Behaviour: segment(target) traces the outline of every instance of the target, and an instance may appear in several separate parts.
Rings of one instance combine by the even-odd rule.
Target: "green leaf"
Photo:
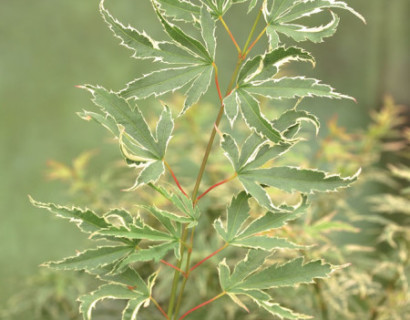
[[[139,292],[141,294],[145,296],[149,296],[149,289],[144,281],[138,273],[132,268],[126,268],[123,272],[115,274],[111,272],[115,265],[109,265],[104,267],[91,270],[87,270],[87,272],[96,276],[100,279],[112,283],[122,284],[123,285],[133,287],[133,291]]]
[[[168,143],[171,138],[171,135],[173,131],[174,127],[174,123],[171,110],[170,110],[168,106],[164,106],[164,110],[162,112],[156,128],[156,140],[157,138],[159,148],[162,155],[165,155]]]
[[[333,88],[327,85],[321,84],[316,79],[300,77],[284,77],[284,78],[265,81],[261,83],[251,83],[243,86],[240,88],[253,95],[258,95],[273,99],[290,99],[298,97],[313,97],[311,96],[342,99],[348,99],[355,100],[352,97],[335,92]]]
[[[113,209],[108,212],[104,214],[104,218],[108,221],[109,221],[111,225],[117,226],[121,226],[126,227],[134,223],[135,222],[133,216],[127,211],[123,209]]]
[[[192,83],[189,89],[185,93],[186,98],[183,109],[180,114],[180,116],[185,113],[188,109],[190,107],[199,101],[200,97],[207,91],[210,85],[213,71],[213,66],[208,64],[199,75]]]
[[[249,4],[247,13],[249,14],[255,7],[258,4],[259,0],[251,0]]]
[[[280,132],[275,129],[272,125],[263,115],[260,110],[258,101],[255,99],[245,91],[241,90],[238,90],[239,98],[241,106],[242,115],[248,127],[254,130],[259,134],[267,138],[273,142],[279,142],[284,140]]]
[[[239,161],[239,166],[242,168],[251,158],[252,160],[252,156],[266,141],[257,134],[255,133],[251,133],[247,138],[242,146]]]
[[[265,19],[268,24],[267,33],[269,37],[271,47],[276,48],[279,42],[278,32],[284,34],[292,38],[296,41],[300,41],[309,40],[315,42],[321,42],[325,37],[329,37],[335,33],[339,20],[339,19],[332,11],[332,20],[326,26],[311,27],[307,27],[303,25],[295,24],[290,23],[301,18],[309,16],[313,14],[319,13],[325,9],[340,8],[351,12],[364,22],[366,21],[361,15],[341,1],[327,0],[300,0],[296,1],[290,0],[277,0],[272,3],[270,10],[264,10]]]
[[[142,306],[147,302],[149,298],[142,296],[136,299],[129,300],[126,307],[123,311],[122,316],[122,320],[135,320],[137,319],[137,315],[141,307]]]
[[[121,128],[121,132],[119,138],[119,145],[121,153],[126,162],[128,166],[133,167],[146,167],[147,163],[157,159],[157,156],[148,150],[142,147],[133,139],[129,135],[125,133],[123,128]]]
[[[215,59],[216,47],[216,37],[215,35],[216,25],[215,21],[207,9],[206,6],[202,6],[201,11],[200,23],[201,25],[201,35],[206,45],[207,51],[212,59],[213,60]]]
[[[88,121],[93,120],[104,127],[114,135],[117,139],[120,135],[120,131],[115,121],[109,114],[103,115],[85,110],[81,111],[83,112],[78,112],[77,115],[84,120]]]
[[[235,267],[231,275],[230,274],[229,268],[224,261],[218,265],[218,269],[220,270],[219,273],[222,289],[226,291],[226,292],[230,292],[232,288],[236,287],[240,287],[240,284],[250,275],[256,272],[264,263],[266,259],[271,253],[260,250],[249,250],[246,255],[244,259],[239,262]],[[225,264],[225,266],[222,265]]]
[[[130,188],[126,191],[132,191],[143,185],[152,183],[156,183],[165,170],[164,164],[162,160],[158,160],[158,161],[149,162],[140,173],[136,180],[135,184]]]
[[[262,58],[261,66],[258,71],[251,79],[253,81],[265,81],[270,79],[276,75],[281,67],[290,61],[304,61],[311,62],[314,67],[315,65],[315,60],[313,56],[309,53],[301,48],[295,47],[291,47],[287,48],[282,46],[275,49],[271,51],[266,53]]]
[[[289,130],[289,129],[302,121],[306,121],[312,123],[315,127],[316,131],[316,135],[318,134],[320,127],[320,123],[318,118],[314,115],[308,112],[303,110],[299,110],[291,109],[281,114],[279,118],[273,121],[272,122],[275,127],[282,132]]]
[[[207,70],[209,71],[209,65],[201,65],[196,65],[188,67],[162,69],[136,79],[128,83],[126,88],[120,91],[120,94],[123,98],[127,99],[131,98],[142,99],[155,95],[156,98],[168,92],[177,90],[194,80]]]
[[[184,213],[195,220],[199,219],[200,212],[198,206],[194,206],[192,200],[188,197],[183,194],[182,193],[179,189],[174,189],[174,193],[171,193],[163,187],[153,185],[149,185],[161,194],[178,208],[183,213]]]
[[[239,180],[242,184],[247,193],[251,195],[261,206],[268,210],[279,211],[281,210],[278,207],[273,204],[269,196],[263,187],[252,178],[254,177],[249,177],[245,175],[239,174],[238,173],[238,178]]]
[[[192,223],[195,221],[190,217],[188,217],[177,215],[171,212],[159,209],[157,207],[153,206],[141,206],[141,207],[150,211],[155,217],[159,219],[159,215],[160,216],[164,217],[172,221],[182,224],[188,223]]]
[[[117,38],[121,41],[121,45],[133,51],[133,58],[140,59],[151,59],[155,61],[159,61],[172,64],[197,64],[200,60],[173,44],[165,42],[158,42],[152,39],[146,34],[135,29],[130,26],[126,27],[113,17],[108,10],[104,8],[104,0],[100,1],[100,11],[105,21],[115,36]],[[181,1],[173,1],[179,4],[181,4]]]
[[[95,306],[97,302],[106,299],[115,299],[132,300],[136,299],[144,301],[150,297],[143,296],[139,293],[131,290],[126,287],[120,285],[112,284],[107,284],[101,286],[95,291],[90,294],[84,295],[78,299],[81,303],[80,307],[80,311],[83,315],[83,320],[91,320],[92,310]]]
[[[291,212],[268,212],[264,215],[253,221],[238,235],[238,239],[241,239],[253,236],[256,234],[284,226],[287,222],[296,219],[306,212],[308,206],[306,200],[308,199],[304,196],[300,205]]]
[[[200,13],[200,7],[196,5],[189,1],[181,0],[156,0],[160,8],[164,13],[165,16],[170,17],[177,21],[192,22],[199,19]]]
[[[318,278],[327,278],[332,271],[331,265],[325,264],[320,260],[310,262],[303,265],[303,258],[297,258],[289,262],[281,265],[273,265],[249,276],[241,283],[234,286],[243,289],[268,289],[276,287],[282,287],[293,286],[302,283],[313,283],[313,279]]]
[[[113,247],[106,246],[102,247],[98,247],[97,249],[92,249],[84,251],[79,253],[75,256],[66,258],[63,260],[55,262],[49,262],[43,265],[59,270],[92,270],[101,267],[105,266],[123,258],[134,250],[134,248],[130,246],[117,246]]]
[[[165,32],[169,35],[171,39],[180,45],[185,49],[204,61],[210,63],[214,62],[213,61],[212,57],[202,43],[183,32],[180,28],[168,22],[158,9],[157,7],[156,0],[152,0],[157,15],[164,28]]]
[[[348,11],[353,14],[360,19],[364,23],[366,23],[364,17],[346,4],[345,2],[332,0],[312,0],[306,1],[294,1],[295,4],[291,7],[289,11],[279,17],[276,21],[283,22],[288,22],[320,12],[324,9],[330,9],[334,8],[343,9]]]
[[[239,176],[240,178],[254,181],[289,192],[297,191],[305,193],[312,193],[315,191],[324,192],[335,191],[339,188],[343,188],[347,187],[356,180],[360,171],[352,177],[343,178],[338,175],[330,175],[327,173],[322,171],[305,169],[301,169],[293,167],[273,167],[275,168],[263,169],[257,169],[246,171],[242,171]]]
[[[83,87],[88,90],[93,96],[93,102],[104,112],[106,112],[115,119],[116,123],[124,128],[125,132],[143,147],[158,157],[159,160],[164,155],[162,155],[155,140],[152,135],[150,130],[143,116],[138,107],[132,108],[131,107],[128,102],[113,92],[109,92],[105,89],[101,87],[95,87],[87,85]]]
[[[130,263],[148,261],[153,260],[157,262],[165,256],[170,250],[174,250],[179,244],[176,242],[169,242],[158,245],[152,246],[147,249],[141,249],[129,255],[124,259],[121,262],[118,269],[120,271],[127,267]]]
[[[90,210],[84,210],[74,207],[70,208],[57,205],[50,203],[44,203],[36,201],[29,196],[31,204],[39,208],[43,208],[53,213],[60,218],[69,219],[70,221],[75,223],[80,230],[86,233],[93,233],[102,229],[109,227],[110,225],[104,218],[100,217]]]
[[[250,208],[248,203],[249,195],[246,194],[246,192],[242,192],[233,197],[229,207],[227,208],[226,237],[225,241],[229,242],[233,241],[236,237],[245,221],[249,218],[249,214]]]
[[[172,221],[177,221],[181,224],[181,221],[187,221],[185,220],[192,221],[187,218],[178,216],[177,216],[172,213],[162,210],[161,210],[154,206],[147,206],[143,205],[145,206],[140,206],[140,207],[145,209],[151,213],[174,237],[175,238],[179,238],[179,234],[178,231],[173,224]]]
[[[278,157],[283,155],[293,147],[295,143],[278,143],[273,145],[267,144],[263,145],[256,153],[254,159],[250,159],[238,172],[240,172],[260,167],[269,161],[273,160]]]
[[[122,237],[130,239],[142,239],[154,241],[173,241],[175,238],[171,235],[154,229],[147,225],[142,226],[144,227],[130,226],[127,228],[117,228],[113,227],[102,230],[98,232],[98,234],[111,236],[118,237]]]
[[[235,140],[228,134],[224,133],[226,134],[223,134],[223,138],[221,141],[221,146],[224,151],[225,156],[228,158],[234,168],[236,173],[240,169],[239,164],[239,150]]]
[[[238,105],[239,107],[239,98],[236,90],[234,90],[233,92],[223,99],[224,108],[224,112],[228,119],[230,123],[231,127],[232,127],[238,115],[239,110]]]
[[[241,68],[238,75],[237,82],[239,85],[245,82],[247,82],[247,78],[252,78],[255,74],[261,67],[262,60],[262,56],[258,55],[246,61]]]
[[[285,248],[290,249],[299,249],[304,247],[288,241],[286,239],[274,237],[264,236],[255,236],[249,238],[239,239],[235,239],[230,243],[234,246],[255,249],[260,249],[268,251],[272,251],[274,249],[281,249]]]
[[[285,308],[280,305],[276,303],[273,303],[268,301],[254,300],[258,305],[260,307],[261,307],[273,315],[278,317],[281,319],[285,318],[286,319],[310,319],[313,317],[293,312],[291,309]]]

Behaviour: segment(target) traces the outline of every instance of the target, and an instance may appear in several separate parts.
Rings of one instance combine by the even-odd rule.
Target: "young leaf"
[[[181,64],[185,65],[190,64],[196,64],[200,62],[200,60],[173,44],[165,42],[158,42],[152,39],[146,34],[135,29],[130,26],[126,27],[113,17],[110,13],[104,6],[104,0],[101,0],[100,5],[100,11],[105,21],[109,26],[115,37],[121,40],[121,45],[126,47],[134,52],[132,57],[138,59],[151,59],[155,61],[160,61],[164,63],[175,64]],[[179,4],[182,1],[173,1]]]
[[[91,270],[111,264],[114,261],[119,260],[123,258],[135,250],[132,246],[117,246],[113,247],[105,246],[103,247],[99,247],[96,249],[92,249],[84,251],[79,253],[75,256],[66,258],[63,260],[56,262],[49,262],[43,265],[59,270]]]
[[[335,92],[333,88],[327,85],[321,84],[316,79],[300,77],[283,77],[285,78],[268,80],[260,83],[250,83],[241,86],[241,89],[253,95],[258,95],[273,99],[289,99],[299,97],[313,97],[311,96],[341,99],[348,99],[355,100],[352,97]]]
[[[253,181],[280,189],[289,192],[297,191],[305,193],[312,193],[315,191],[324,192],[335,191],[339,188],[347,187],[356,180],[360,171],[352,177],[343,178],[338,175],[330,175],[327,173],[322,171],[305,169],[301,169],[293,167],[274,167],[267,169],[256,169],[247,171],[243,171],[237,176]]]
[[[103,218],[98,216],[90,210],[83,210],[75,207],[69,208],[57,205],[50,203],[44,203],[36,201],[29,196],[31,204],[39,208],[43,208],[48,210],[53,213],[59,218],[70,219],[70,221],[75,223],[80,230],[86,233],[93,233],[102,229],[109,227],[111,225]]]
[[[329,276],[333,269],[330,264],[325,264],[320,260],[318,260],[303,264],[303,258],[300,257],[279,266],[276,264],[271,266],[251,275],[241,282],[233,286],[243,289],[268,289],[278,287],[294,286],[294,285],[302,283],[312,283],[314,278],[324,278]]]
[[[78,299],[81,303],[80,307],[80,311],[83,315],[83,320],[91,320],[92,310],[95,306],[97,302],[106,299],[120,299],[134,301],[139,301],[141,305],[145,300],[149,299],[149,296],[144,296],[139,293],[129,289],[125,286],[114,284],[107,284],[101,286],[95,291],[90,294],[84,295]],[[131,317],[127,319],[132,319]]]

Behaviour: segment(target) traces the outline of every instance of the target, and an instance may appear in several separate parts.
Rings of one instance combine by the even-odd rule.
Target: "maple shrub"
[[[39,202],[29,198],[34,206],[47,209],[59,217],[71,220],[93,240],[99,241],[101,245],[60,261],[45,263],[48,267],[60,270],[83,270],[106,282],[93,292],[80,297],[80,309],[84,319],[92,319],[92,310],[98,301],[108,298],[128,301],[122,313],[122,320],[136,319],[142,307],[154,306],[151,318],[159,316],[170,320],[195,318],[195,311],[224,296],[248,311],[245,302],[251,301],[275,317],[290,319],[304,319],[310,317],[291,310],[274,301],[270,289],[295,286],[302,283],[311,283],[317,278],[326,278],[339,267],[321,260],[305,261],[303,254],[293,259],[277,261],[272,252],[280,250],[310,249],[284,238],[272,236],[272,229],[280,228],[304,214],[308,206],[308,195],[317,192],[332,192],[349,186],[359,176],[344,177],[315,169],[273,165],[272,160],[280,157],[302,140],[299,133],[303,120],[312,123],[319,131],[319,119],[314,115],[297,107],[303,97],[319,97],[355,100],[314,79],[302,77],[277,77],[282,66],[291,61],[303,61],[315,64],[314,57],[302,48],[282,44],[283,40],[320,42],[334,34],[340,19],[332,10],[345,9],[365,22],[362,16],[342,1],[326,0],[151,0],[153,9],[169,40],[155,41],[145,33],[119,22],[106,8],[103,0],[100,4],[101,15],[121,44],[131,50],[135,59],[145,59],[168,66],[129,82],[123,90],[115,93],[100,86],[86,85],[80,86],[91,94],[97,111],[84,111],[79,115],[86,120],[92,119],[114,134],[127,165],[139,169],[136,181],[129,191],[141,188],[151,188],[172,205],[173,210],[165,210],[153,204],[138,204],[139,212],[135,214],[120,208],[99,215],[91,210]],[[184,121],[184,113],[197,103],[209,89],[219,96],[220,105],[204,154],[192,191],[184,190],[166,159],[167,147],[172,136],[175,121]],[[156,97],[185,88],[183,108],[176,119],[165,102],[154,131],[147,123],[137,102],[152,96]],[[242,189],[233,194],[224,215],[217,218],[211,227],[207,219],[201,219],[201,199],[218,186],[235,180]],[[198,300],[196,306],[187,305],[184,290],[201,266],[214,269],[219,276],[220,292],[206,300]],[[199,193],[203,175],[217,134],[220,138],[220,146],[233,168],[235,174]],[[233,5],[247,2],[248,14],[256,17],[249,24],[249,35],[243,47],[239,45],[223,17]],[[219,68],[215,59],[217,44],[215,33],[217,27],[225,29],[236,48],[237,63],[233,71]],[[196,231],[202,223],[208,223],[222,242],[222,247],[194,262]],[[261,112],[260,96],[266,101],[278,99],[296,99],[296,105],[271,121]],[[300,202],[294,206],[272,200],[270,188],[298,195]],[[329,15],[330,23],[313,27],[300,24],[314,14]],[[254,45],[266,35],[268,45],[263,54],[251,55]],[[222,72],[233,72],[224,94],[221,90],[218,75]],[[160,180],[167,170],[173,176],[174,188]],[[258,205],[265,213],[256,217],[250,213],[253,204]],[[225,134],[219,126],[223,119],[228,120],[230,132]],[[228,247],[236,253],[225,258],[221,257]],[[212,257],[219,258],[219,263],[202,265]],[[154,289],[160,284],[161,298],[156,300]],[[174,275],[166,277],[158,277],[160,269]],[[147,265],[156,266],[151,274],[147,274]],[[185,29],[197,31],[197,36],[188,35]],[[246,139],[239,123],[246,124]],[[147,216],[153,216],[158,223],[153,223]],[[264,28],[258,28],[264,18]]]

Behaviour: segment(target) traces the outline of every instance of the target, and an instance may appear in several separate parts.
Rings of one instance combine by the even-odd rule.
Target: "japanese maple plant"
[[[272,160],[280,157],[301,141],[299,130],[303,121],[311,122],[319,131],[319,119],[314,115],[297,107],[303,97],[319,97],[354,100],[313,78],[277,76],[283,65],[291,61],[303,61],[315,64],[314,57],[302,48],[283,44],[283,40],[318,43],[335,34],[340,19],[333,10],[347,10],[364,22],[364,18],[344,2],[331,0],[151,0],[153,9],[169,40],[157,41],[135,28],[123,25],[108,11],[103,0],[100,4],[101,15],[120,43],[133,52],[132,58],[149,60],[167,66],[129,82],[122,91],[116,92],[94,85],[79,86],[92,94],[95,111],[84,111],[79,115],[86,120],[93,119],[113,134],[128,165],[137,168],[136,182],[128,191],[151,188],[172,204],[174,210],[165,210],[151,203],[138,204],[139,212],[133,213],[118,207],[100,215],[90,210],[39,202],[30,198],[35,206],[47,209],[58,216],[72,221],[93,240],[99,241],[101,245],[60,261],[45,263],[48,267],[60,270],[83,270],[106,282],[93,292],[80,297],[80,310],[86,320],[92,319],[92,310],[98,301],[108,298],[128,301],[122,313],[122,320],[136,319],[139,311],[152,312],[148,319],[159,316],[170,320],[195,318],[195,311],[201,308],[212,308],[212,301],[224,298],[247,310],[251,301],[275,317],[290,319],[304,319],[309,317],[282,306],[273,299],[271,289],[313,282],[317,278],[327,278],[337,267],[321,260],[305,261],[302,255],[286,261],[275,261],[277,250],[310,250],[285,238],[272,236],[272,231],[303,215],[308,205],[308,195],[317,192],[332,192],[350,185],[359,176],[344,177],[314,169],[273,165]],[[167,147],[172,137],[175,121],[183,121],[187,109],[194,107],[209,89],[219,97],[219,108],[215,113],[216,121],[209,125],[210,135],[197,176],[192,178],[193,190],[184,189],[166,159]],[[198,225],[209,222],[201,217],[200,200],[217,187],[235,180],[242,189],[232,195],[225,212],[210,226],[223,245],[203,260],[193,261]],[[198,300],[196,305],[187,305],[185,289],[203,264],[213,256],[215,276],[219,276],[220,292],[203,301]],[[137,102],[152,96],[156,98],[177,90],[184,90],[184,104],[176,118],[165,102],[155,129],[149,127]],[[220,178],[221,182],[202,190],[201,181],[207,169],[208,159],[213,150],[215,136],[220,140],[220,146],[235,172]],[[230,8],[238,3],[247,3],[245,9],[250,17],[249,35],[243,45],[239,44],[225,20]],[[218,42],[215,35],[216,28],[224,28],[232,41],[232,55],[237,61],[233,70],[218,66],[216,56]],[[266,101],[281,99],[295,99],[296,105],[273,120],[265,116],[261,106],[261,97]],[[271,188],[299,195],[300,203],[294,206],[272,200]],[[315,14],[328,15],[330,22],[315,27],[299,24]],[[155,293],[155,286],[166,280],[169,293],[158,298]],[[252,49],[264,36],[267,44],[263,54],[252,54]],[[222,72],[232,74],[227,88],[223,91],[218,78]],[[250,199],[265,212],[259,216],[250,215]],[[176,186],[166,185],[161,177],[168,171]],[[222,258],[228,247],[236,252],[235,259]],[[229,134],[221,131],[221,120],[230,125]],[[152,274],[146,275],[146,264],[157,266]],[[158,223],[148,223],[147,214],[154,216]],[[237,123],[246,124],[246,138],[242,139],[244,128]],[[158,277],[160,271],[174,276]],[[150,304],[157,309],[146,309]],[[196,36],[190,35],[194,29]]]

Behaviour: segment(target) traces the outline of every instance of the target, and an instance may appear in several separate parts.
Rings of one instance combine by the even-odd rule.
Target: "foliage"
[[[277,100],[310,97],[353,99],[314,79],[302,77],[277,77],[288,61],[308,61],[315,64],[313,56],[301,48],[282,44],[281,37],[285,35],[297,42],[306,41],[319,42],[335,33],[340,18],[331,11],[331,23],[317,27],[307,27],[293,22],[328,9],[344,9],[364,20],[361,15],[341,1],[323,0],[260,1],[230,0],[177,1],[152,0],[153,8],[169,40],[158,41],[132,27],[122,25],[100,2],[100,11],[105,21],[122,45],[133,51],[133,58],[150,60],[160,64],[160,69],[129,82],[124,89],[116,93],[100,86],[84,85],[79,87],[91,93],[97,111],[85,110],[79,114],[83,119],[95,121],[110,131],[118,142],[120,151],[127,165],[138,170],[135,182],[127,191],[139,191],[148,188],[165,198],[172,207],[159,207],[153,203],[137,205],[140,210],[125,208],[107,209],[101,205],[101,214],[95,210],[61,206],[30,199],[32,204],[74,223],[93,240],[99,241],[100,245],[59,261],[45,263],[49,268],[69,270],[83,270],[106,282],[93,292],[80,297],[80,310],[84,319],[91,319],[94,306],[103,299],[127,300],[121,319],[136,319],[141,308],[153,304],[166,319],[182,319],[198,309],[226,295],[247,311],[245,301],[251,300],[273,316],[290,319],[309,318],[279,304],[272,289],[292,287],[326,277],[341,267],[324,262],[321,257],[305,258],[295,251],[282,253],[282,249],[305,249],[304,245],[297,244],[285,238],[270,236],[274,230],[303,215],[308,207],[307,199],[312,193],[338,191],[356,181],[359,171],[346,178],[314,168],[275,164],[287,151],[299,145],[301,121],[310,121],[319,130],[319,121],[314,115],[297,108],[299,103],[274,119],[268,118],[259,99]],[[191,196],[187,195],[165,158],[177,122],[182,119],[173,117],[172,108],[164,103],[155,128],[151,128],[137,102],[152,96],[157,97],[184,88],[184,102],[178,117],[188,114],[210,86],[213,77],[220,102],[220,107]],[[192,266],[190,261],[198,258],[194,244],[206,242],[208,221],[200,200],[216,187],[234,180],[238,182],[239,192],[235,192],[224,216],[215,219],[213,226],[223,241],[222,246]],[[189,310],[193,296],[184,294],[186,285],[202,264],[225,249],[228,256],[217,265],[221,290],[212,298]],[[217,22],[225,28],[237,50],[237,63],[224,96],[221,92],[216,57],[217,43],[215,33]],[[221,148],[234,169],[234,174],[199,194],[199,189],[217,132],[221,137]],[[234,4],[248,2],[248,14],[261,5],[245,46],[240,48],[223,17]],[[265,33],[268,37],[269,46],[262,55],[249,56],[252,49]],[[289,204],[273,198],[272,189],[295,195],[300,200]],[[167,169],[171,175],[177,188],[160,183]],[[219,126],[224,114],[232,126],[222,133]],[[259,20],[263,16],[266,27],[252,40]],[[251,203],[267,211],[256,217],[251,215]],[[158,264],[174,268],[173,280],[162,271]],[[202,272],[203,279],[215,276],[215,266]],[[187,23],[193,25],[196,37],[183,30]],[[161,306],[167,299],[169,304],[166,313]],[[169,297],[162,293],[170,288]],[[181,308],[188,310],[181,315]]]

